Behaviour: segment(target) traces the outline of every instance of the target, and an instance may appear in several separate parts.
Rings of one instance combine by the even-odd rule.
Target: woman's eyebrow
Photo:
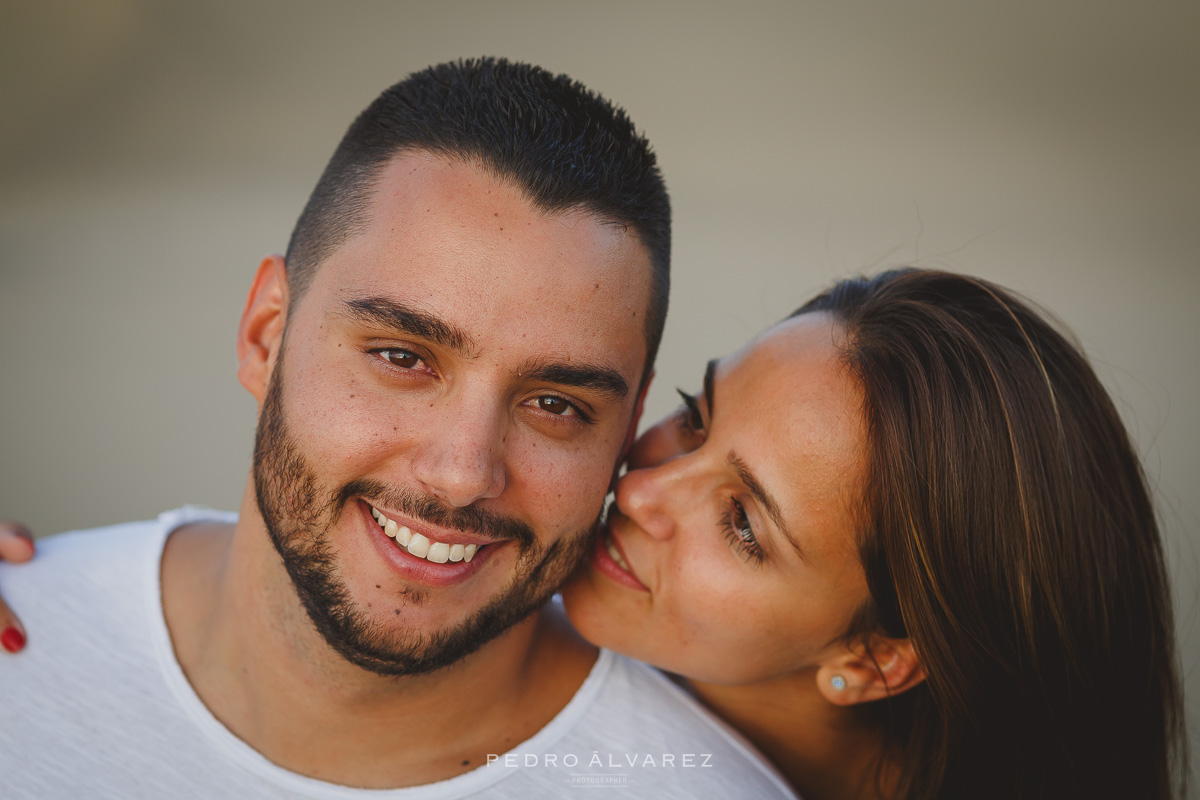
[[[786,539],[792,546],[803,561],[808,561],[803,551],[788,529],[778,504],[757,478],[746,463],[731,449],[727,458],[743,483],[764,509]]]

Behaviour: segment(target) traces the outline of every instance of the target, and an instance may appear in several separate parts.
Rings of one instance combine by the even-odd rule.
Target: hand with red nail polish
[[[6,650],[11,653],[17,652],[24,647],[25,642],[25,638],[22,632],[16,627],[9,627],[4,629],[3,633],[0,633],[0,644]]]
[[[29,561],[34,555],[35,549],[32,536],[25,526],[11,521],[0,520],[0,559],[15,562]],[[16,653],[25,646],[26,637],[20,622],[2,598],[0,598],[0,646],[9,653]]]

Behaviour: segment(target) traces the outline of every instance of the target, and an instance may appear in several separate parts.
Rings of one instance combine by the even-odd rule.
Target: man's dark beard
[[[448,507],[435,498],[408,490],[398,491],[368,479],[355,480],[336,491],[326,490],[288,432],[282,401],[283,346],[262,406],[256,437],[254,471],[257,504],[272,541],[311,621],[327,643],[348,661],[380,675],[413,675],[439,669],[458,661],[541,607],[586,554],[596,525],[560,539],[547,549],[539,547],[533,530],[523,522],[471,506],[460,508]],[[417,519],[501,540],[511,539],[519,549],[512,583],[485,606],[454,628],[428,633],[417,629],[395,630],[371,620],[352,604],[326,534],[355,496],[371,498]],[[421,602],[423,594],[418,591],[397,601]]]

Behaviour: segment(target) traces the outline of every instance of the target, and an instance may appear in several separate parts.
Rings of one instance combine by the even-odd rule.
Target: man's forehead
[[[631,378],[638,381],[645,351],[645,317],[649,305],[651,268],[646,248],[632,231],[577,208],[550,213],[533,205],[522,191],[474,165],[418,153],[399,156],[389,164],[374,193],[366,225],[330,254],[315,277],[313,289],[324,283],[324,313],[344,314],[347,305],[367,298],[401,304],[457,329],[461,339],[478,349],[499,342],[523,351],[554,352],[557,358],[576,356],[635,364]]]
[[[528,187],[514,177],[502,174],[481,159],[440,155],[421,150],[408,150],[397,154],[380,171],[366,208],[368,223],[362,231],[369,234],[371,228],[420,226],[431,215],[449,215],[466,225],[487,222],[514,239],[533,237],[548,239],[547,229],[536,227],[536,221],[552,222],[557,228],[589,234],[593,245],[603,247],[619,242],[644,256],[647,271],[650,263],[649,253],[637,232],[630,226],[581,202],[549,207],[534,197]]]

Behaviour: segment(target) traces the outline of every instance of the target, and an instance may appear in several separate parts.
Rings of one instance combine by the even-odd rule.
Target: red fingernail
[[[9,653],[16,653],[24,647],[26,640],[24,634],[16,628],[10,626],[4,630],[0,637],[0,643]]]

